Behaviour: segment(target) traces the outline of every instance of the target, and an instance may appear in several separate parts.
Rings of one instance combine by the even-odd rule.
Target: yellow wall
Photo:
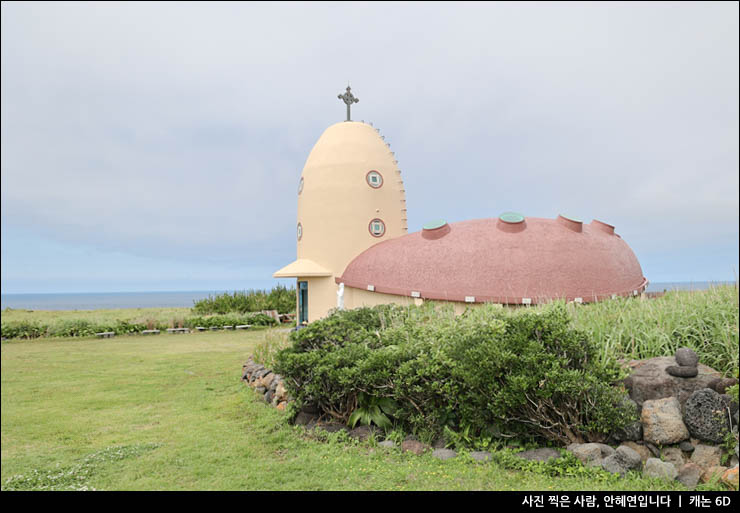
[[[348,263],[372,245],[407,233],[405,191],[396,160],[389,147],[373,127],[362,122],[341,122],[328,127],[311,150],[302,172],[303,186],[298,198],[297,221],[302,226],[302,237],[297,242],[297,259],[310,261],[333,273],[327,277],[296,277],[298,281],[308,281],[308,310],[309,322],[325,316],[330,309],[335,308],[337,286],[333,278],[341,276]],[[385,232],[382,237],[374,237],[368,229],[370,222],[378,217],[385,225]],[[378,171],[384,180],[381,188],[372,188],[365,177],[370,170]]]
[[[424,299],[367,291],[367,290],[345,287],[345,309],[351,309],[366,306],[373,306],[392,303],[406,306],[423,304]],[[462,314],[467,308],[480,306],[486,303],[471,303],[455,302],[435,301],[435,303],[442,304],[448,303],[452,305],[456,315]]]
[[[341,275],[348,263],[366,249],[379,242],[403,235],[407,232],[404,189],[399,170],[389,148],[374,128],[367,124],[358,122],[342,122],[331,126],[321,136],[309,155],[302,173],[303,191],[298,195],[297,222],[301,224],[303,232],[301,240],[297,242],[297,259],[309,259],[330,270],[337,276]],[[370,234],[367,226],[375,218],[382,219],[387,230],[380,239]],[[367,184],[366,176],[370,170],[377,170],[383,177],[383,186],[375,190]]]

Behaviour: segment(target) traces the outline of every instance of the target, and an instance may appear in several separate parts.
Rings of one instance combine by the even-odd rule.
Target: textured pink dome
[[[372,284],[375,292],[437,300],[518,304],[529,303],[535,304],[558,298],[588,302],[619,296],[635,295],[643,291],[647,284],[638,261],[631,249],[614,231],[613,226],[595,220],[589,225],[561,216],[556,219],[509,217],[503,216],[497,219],[481,219],[448,224],[441,222],[430,225],[423,230],[379,243],[369,248],[351,261],[337,282],[353,288],[366,289]]]

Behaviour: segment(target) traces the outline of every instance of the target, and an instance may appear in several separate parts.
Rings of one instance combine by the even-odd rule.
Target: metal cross
[[[349,84],[346,89],[346,93],[338,95],[338,99],[343,100],[347,107],[347,117],[346,121],[351,121],[350,116],[350,108],[351,104],[359,102],[359,99],[353,96]]]

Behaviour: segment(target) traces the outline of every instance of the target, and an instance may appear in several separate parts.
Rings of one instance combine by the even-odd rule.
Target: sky
[[[372,121],[395,151],[405,184],[410,232],[439,217],[451,222],[490,217],[512,210],[533,217],[556,217],[559,213],[609,222],[632,248],[650,282],[738,279],[739,153],[738,2],[577,3],[237,3],[81,3],[3,2],[1,24],[1,287],[3,293],[150,291],[162,290],[240,290],[293,282],[272,279],[272,273],[295,259],[296,190],[301,171],[312,147],[326,128],[345,119],[345,106],[337,97],[349,83],[360,102],[352,107],[353,120]]]

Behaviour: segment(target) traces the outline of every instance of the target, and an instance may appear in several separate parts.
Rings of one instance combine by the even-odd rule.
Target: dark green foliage
[[[571,326],[565,305],[558,304],[545,308],[513,311],[494,307],[481,307],[456,317],[449,308],[436,311],[429,305],[408,308],[388,305],[333,313],[328,317],[292,334],[293,345],[277,354],[275,371],[285,377],[290,394],[300,403],[316,404],[328,416],[346,423],[361,406],[360,397],[371,397],[377,402],[385,398],[397,404],[391,416],[399,426],[427,438],[440,435],[445,427],[456,432],[464,430],[475,438],[495,433],[501,436],[548,439],[562,443],[603,439],[608,432],[633,419],[620,405],[624,392],[612,385],[620,379],[620,372],[615,363],[601,364],[596,356],[596,344]]]
[[[231,293],[218,294],[198,301],[194,301],[193,312],[200,315],[215,314],[224,314],[234,312],[242,313],[251,312],[258,312],[264,310],[276,310],[280,313],[295,313],[296,307],[296,292],[294,287],[288,288],[278,285],[270,291],[260,290],[238,291]]]
[[[394,401],[386,397],[379,398],[360,393],[358,397],[358,405],[349,418],[348,424],[352,429],[356,426],[358,422],[362,425],[369,425],[374,424],[382,428],[391,428],[392,424],[387,415],[392,416],[397,409],[397,406]]]
[[[2,323],[1,330],[1,336],[4,338],[22,338],[26,339],[37,338],[45,335],[48,328],[48,326],[34,322],[21,321],[17,322]]]
[[[93,336],[97,333],[104,332],[112,332],[118,335],[134,334],[150,329],[157,329],[164,331],[171,326],[165,323],[151,321],[147,323],[136,323],[120,320],[113,323],[96,323],[84,320],[67,320],[56,322],[48,325],[23,321],[2,323],[1,330],[2,338],[20,338],[27,339],[43,337],[76,337]],[[277,322],[272,317],[259,313],[241,315],[237,314],[185,318],[176,323],[192,329],[198,326],[220,328],[226,325],[237,326],[235,325],[249,324],[253,326],[275,326]]]

